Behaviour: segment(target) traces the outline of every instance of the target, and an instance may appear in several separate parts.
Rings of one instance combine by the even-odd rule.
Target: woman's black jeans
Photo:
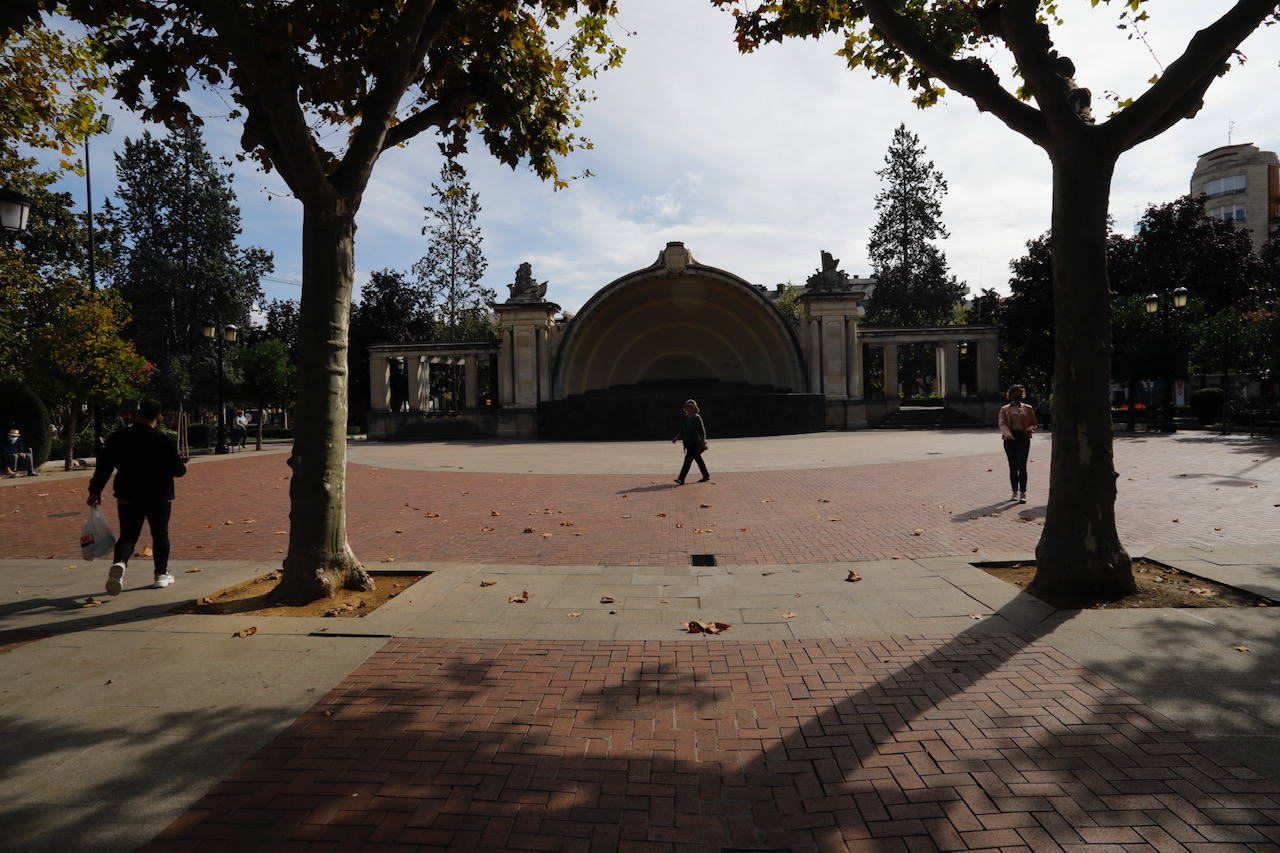
[[[685,456],[681,470],[677,479],[681,482],[685,480],[692,463],[696,462],[704,479],[710,477],[706,466],[702,459],[702,452],[699,446],[684,444]]]
[[[1013,439],[1002,441],[1008,461],[1011,490],[1017,492],[1026,492],[1028,478],[1027,467],[1030,445],[1030,434],[1020,430],[1012,430]]]

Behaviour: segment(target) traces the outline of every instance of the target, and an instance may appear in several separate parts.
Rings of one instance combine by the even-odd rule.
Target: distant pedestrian
[[[179,456],[175,440],[156,429],[162,407],[157,400],[144,400],[140,405],[135,424],[113,434],[107,440],[89,485],[88,505],[97,506],[101,501],[101,494],[113,470],[117,470],[114,485],[120,530],[106,584],[106,592],[111,595],[120,595],[128,561],[140,536],[144,519],[148,524],[151,536],[154,564],[154,581],[151,588],[163,588],[175,582],[167,570],[170,547],[168,528],[174,496],[174,478],[186,475],[186,461]]]
[[[233,435],[233,443],[238,443],[240,449],[246,449],[246,444],[249,419],[243,410],[237,410],[234,420]]]
[[[1010,501],[1025,503],[1028,478],[1027,467],[1031,436],[1038,425],[1034,409],[1024,402],[1025,390],[1023,386],[1014,384],[1009,388],[1007,396],[1009,402],[999,410],[998,422],[1008,462],[1011,487]]]
[[[696,462],[702,475],[699,482],[705,482],[711,479],[707,468],[701,457],[707,448],[705,425],[700,415],[698,405],[695,400],[689,399],[683,405],[683,418],[679,434],[672,438],[672,443],[682,440],[685,453],[683,464],[679,474],[675,481],[679,485],[683,485],[692,463]]]
[[[20,430],[16,428],[11,428],[0,446],[0,454],[3,458],[4,474],[11,478],[17,477],[25,469],[28,476],[36,476],[33,463],[34,458],[31,449],[22,438]]]

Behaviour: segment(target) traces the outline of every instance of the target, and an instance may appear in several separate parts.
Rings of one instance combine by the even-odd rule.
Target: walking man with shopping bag
[[[112,596],[121,593],[128,560],[140,536],[144,519],[148,523],[152,541],[154,568],[153,588],[163,588],[175,582],[167,570],[170,547],[168,528],[174,496],[174,478],[186,474],[185,460],[179,456],[174,439],[162,433],[156,428],[161,412],[160,402],[145,399],[139,407],[136,422],[128,428],[119,430],[109,437],[97,461],[96,469],[89,485],[88,506],[97,506],[101,500],[101,494],[113,470],[117,471],[113,492],[116,497],[120,529],[106,585],[106,592]]]

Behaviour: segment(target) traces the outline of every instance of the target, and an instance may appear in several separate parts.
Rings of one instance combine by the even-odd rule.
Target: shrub
[[[1199,419],[1202,424],[1210,424],[1219,420],[1223,410],[1223,391],[1218,388],[1201,388],[1192,393],[1190,400],[1190,407],[1194,415]]]
[[[15,427],[21,430],[24,439],[33,452],[33,464],[38,467],[50,457],[52,432],[48,410],[40,399],[24,384],[14,381],[0,382],[0,412],[6,413],[0,427],[4,433]]]
[[[213,446],[216,438],[217,428],[215,424],[199,423],[188,424],[187,434],[189,446],[193,448],[207,448]]]

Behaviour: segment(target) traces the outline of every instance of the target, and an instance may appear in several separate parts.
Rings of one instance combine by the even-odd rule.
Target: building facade
[[[497,341],[469,344],[389,344],[370,347],[371,387],[370,438],[413,437],[422,420],[432,416],[425,394],[432,364],[461,365],[467,379],[462,415],[482,434],[569,439],[651,438],[668,430],[684,398],[695,397],[714,415],[716,436],[780,434],[873,427],[899,407],[898,346],[922,345],[934,348],[938,394],[943,404],[977,422],[993,423],[1001,401],[996,356],[999,341],[994,326],[863,330],[863,303],[875,288],[874,280],[848,276],[827,252],[799,296],[799,318],[778,310],[776,295],[727,271],[699,263],[682,243],[670,242],[651,265],[626,274],[601,288],[570,320],[546,297],[547,285],[535,281],[528,264],[521,264],[507,300],[496,306],[500,329]],[[498,399],[481,406],[474,379],[478,364],[496,364]],[[867,388],[868,361],[881,365],[878,394]],[[403,374],[408,393],[394,394],[392,379]]]
[[[1246,143],[1221,147],[1200,155],[1190,182],[1190,190],[1193,195],[1203,194],[1207,197],[1206,214],[1233,223],[1249,231],[1255,252],[1259,251],[1267,239],[1270,220],[1280,215],[1280,160],[1275,152],[1263,151],[1253,144]]]

